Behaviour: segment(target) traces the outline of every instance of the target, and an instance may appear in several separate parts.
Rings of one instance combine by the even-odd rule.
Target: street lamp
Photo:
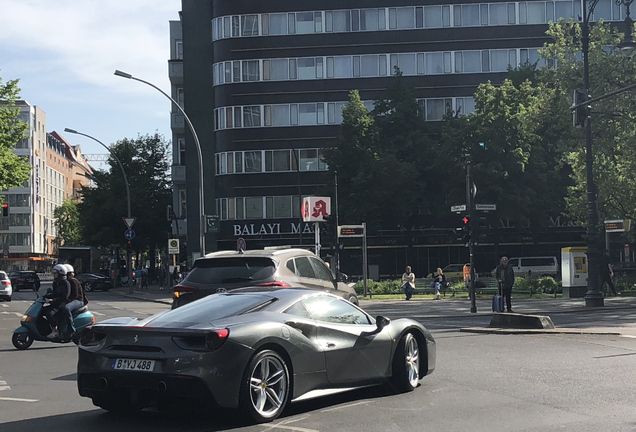
[[[587,201],[587,234],[586,238],[587,248],[588,268],[587,291],[585,295],[585,307],[595,307],[604,306],[604,299],[600,289],[600,259],[601,253],[598,247],[599,242],[597,202],[597,189],[594,183],[593,170],[592,137],[590,103],[591,98],[590,91],[589,62],[589,53],[590,19],[599,0],[592,0],[588,9],[587,0],[583,0],[582,52],[583,56],[585,103],[585,131],[586,153],[585,163],[586,169]],[[633,0],[614,0],[618,6],[622,5],[626,7],[626,21],[628,25],[627,37],[631,38],[631,28],[630,7]]]
[[[127,198],[127,217],[130,218],[131,216],[131,203],[129,182],[122,164],[116,154],[107,146],[103,143],[97,139],[91,136],[77,131],[69,128],[65,128],[64,131],[70,133],[81,135],[91,139],[95,141],[105,148],[117,162],[122,172],[123,178],[125,183]],[[128,290],[131,295],[133,293],[132,276],[132,264],[131,253],[128,249],[127,254],[128,284]]]
[[[204,201],[203,168],[203,161],[201,148],[197,133],[196,132],[191,121],[181,106],[169,95],[155,85],[147,81],[140,79],[122,71],[116,70],[113,75],[141,82],[152,87],[168,98],[181,113],[184,117],[187,124],[193,136],[197,151],[198,156],[199,180],[199,226],[200,230],[199,241],[200,252],[201,256],[205,256],[205,218]]]

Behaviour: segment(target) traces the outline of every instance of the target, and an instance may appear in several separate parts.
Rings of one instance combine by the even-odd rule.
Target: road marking
[[[287,424],[295,422],[304,420],[309,417],[305,416],[304,417],[295,419],[284,420],[279,423],[266,425],[258,425],[267,428],[266,431],[277,429],[277,428],[286,429],[298,432],[319,432],[318,430],[310,429],[299,427],[291,426],[287,426]]]
[[[21,318],[23,315],[23,314],[15,312],[13,312],[1,311],[0,314],[5,315],[14,315]]]
[[[94,315],[103,316],[107,315],[105,314],[94,311],[90,312]]]
[[[364,404],[368,404],[368,401],[360,401],[362,402],[353,403],[340,406],[328,409],[321,410],[321,412],[326,412],[343,409],[349,408],[355,406]]]
[[[8,401],[27,402],[39,402],[39,400],[35,399],[14,398],[9,397],[0,397],[0,401]]]
[[[7,383],[6,381],[2,380],[2,378],[0,375],[0,391],[9,390],[11,390],[11,388]]]
[[[3,303],[4,304],[1,304],[2,307],[6,308],[10,307],[9,306]]]

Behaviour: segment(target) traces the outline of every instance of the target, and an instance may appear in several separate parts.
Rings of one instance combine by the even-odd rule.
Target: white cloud
[[[114,70],[119,69],[152,83],[169,93],[168,67],[169,51],[169,20],[178,20],[181,0],[3,0],[0,15],[0,76],[3,80],[20,79],[21,95],[31,103],[40,106],[47,114],[48,131],[63,130],[64,126],[81,130],[83,123],[94,126],[96,117],[106,124],[98,131],[110,142],[126,137],[135,137],[137,133],[151,133],[158,129],[169,138],[169,101],[148,86],[114,76]]]

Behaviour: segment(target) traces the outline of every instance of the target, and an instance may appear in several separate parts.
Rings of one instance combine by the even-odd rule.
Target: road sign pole
[[[471,268],[470,271],[470,284],[469,289],[471,300],[471,313],[477,313],[475,293],[475,277],[474,254],[473,227],[475,210],[473,193],[474,185],[472,181],[470,162],[467,165],[466,186],[466,199],[469,215],[469,239],[468,243],[469,247],[470,263]]]

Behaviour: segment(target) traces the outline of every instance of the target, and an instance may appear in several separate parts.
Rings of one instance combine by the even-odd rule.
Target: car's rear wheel
[[[353,304],[355,305],[359,305],[359,303],[357,297],[354,295],[350,295],[348,301]]]
[[[407,333],[402,338],[398,344],[393,362],[393,373],[391,379],[391,384],[394,389],[399,392],[409,392],[416,388],[420,379],[419,374],[421,361],[419,345],[416,339],[412,333]]]
[[[92,283],[87,281],[84,285],[84,291],[89,292],[93,291],[93,288]]]
[[[260,423],[274,420],[282,413],[288,401],[290,392],[290,380],[288,368],[283,358],[273,350],[264,350],[257,353],[250,361],[243,376],[241,387],[241,409],[254,420]]]
[[[4,301],[9,302],[11,302],[12,298],[12,296],[5,296],[4,299]]]
[[[34,340],[30,333],[13,333],[12,338],[12,342],[14,347],[20,350],[25,350],[29,348],[32,344]]]

